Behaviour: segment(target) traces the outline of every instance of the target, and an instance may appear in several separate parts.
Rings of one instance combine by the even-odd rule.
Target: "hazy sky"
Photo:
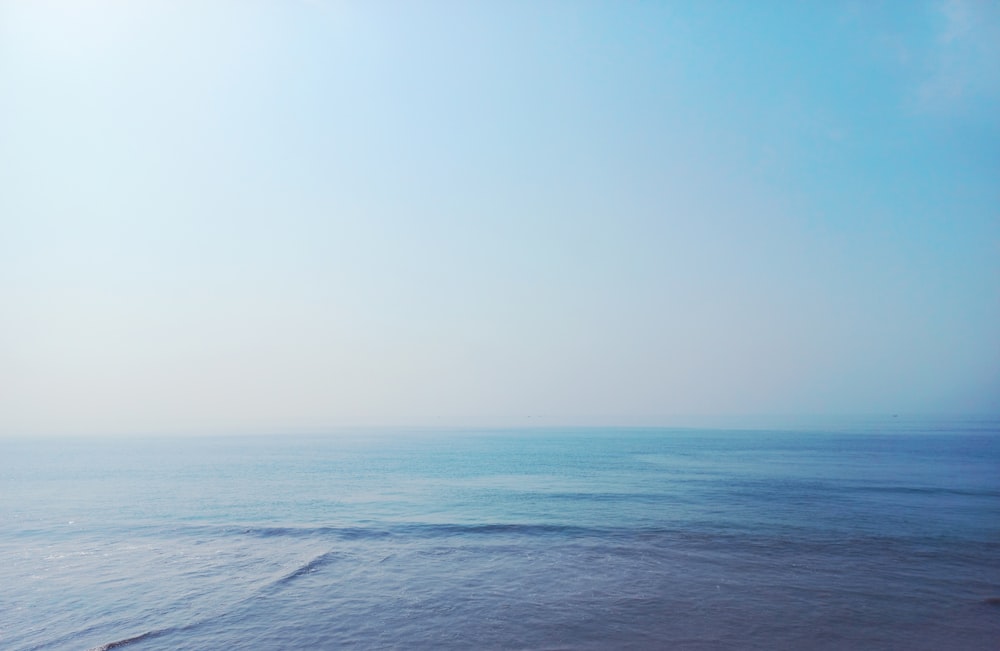
[[[234,431],[357,425],[669,424],[684,415],[1000,412],[1000,2],[799,2],[352,2],[285,0],[0,0],[0,433]]]

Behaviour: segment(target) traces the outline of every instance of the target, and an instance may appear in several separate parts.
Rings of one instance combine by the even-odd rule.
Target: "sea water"
[[[310,436],[0,440],[0,648],[13,649],[482,649],[1000,649],[1000,429],[994,421],[808,430],[571,429],[359,431]]]

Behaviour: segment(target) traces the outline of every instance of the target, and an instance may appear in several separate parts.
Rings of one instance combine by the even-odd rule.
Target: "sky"
[[[975,0],[872,2],[535,2],[356,2],[325,0],[0,0],[0,435],[272,431],[352,426],[668,425],[687,417],[882,414],[992,414],[1000,412],[1000,2]]]

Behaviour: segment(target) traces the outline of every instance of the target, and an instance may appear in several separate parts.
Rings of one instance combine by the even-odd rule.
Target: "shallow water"
[[[440,649],[848,649],[995,649],[1000,647],[1000,607],[988,601],[1000,595],[1000,431],[995,423],[939,423],[901,427],[875,426],[839,431],[748,431],[635,429],[357,432],[323,436],[181,439],[1,440],[0,452],[0,647],[14,649],[182,649],[429,648]]]

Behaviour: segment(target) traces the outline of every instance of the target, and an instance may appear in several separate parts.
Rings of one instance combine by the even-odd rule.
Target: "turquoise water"
[[[463,649],[997,649],[1000,643],[1000,508],[1000,430],[994,422],[937,423],[827,431],[748,431],[639,429],[341,432],[325,436],[153,439],[0,440],[0,649],[301,649],[331,648]]]

